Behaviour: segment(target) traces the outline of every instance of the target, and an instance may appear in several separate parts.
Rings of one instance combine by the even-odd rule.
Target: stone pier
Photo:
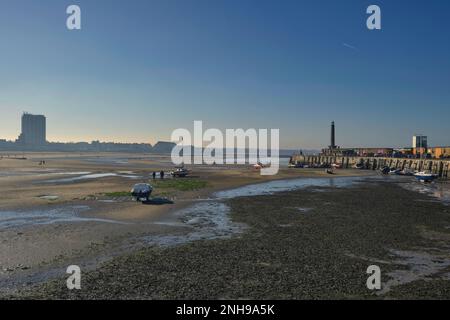
[[[429,171],[443,179],[449,179],[450,160],[428,159],[416,159],[394,158],[372,157],[356,157],[322,156],[313,156],[295,155],[291,157],[291,163],[295,164],[298,163],[304,164],[312,166],[317,165],[327,165],[336,164],[342,166],[342,168],[354,168],[357,166],[370,170],[377,170],[386,166],[392,169],[401,169],[399,170],[407,169],[421,171]]]

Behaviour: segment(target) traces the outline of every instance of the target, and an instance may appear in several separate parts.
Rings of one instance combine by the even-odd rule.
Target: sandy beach
[[[68,291],[63,278],[25,289],[8,298],[57,299],[362,299],[448,299],[450,295],[449,286],[450,257],[448,252],[450,237],[450,210],[448,205],[429,195],[419,194],[401,185],[404,181],[396,182],[369,178],[341,180],[330,186],[319,184],[294,191],[234,198],[225,201],[231,208],[230,214],[233,224],[246,226],[230,238],[198,240],[182,244],[152,246],[122,255],[85,274],[84,287],[79,291]],[[374,264],[381,267],[383,286],[381,291],[371,291],[366,288],[367,267]]]
[[[89,158],[67,159],[63,156],[46,155],[46,173],[37,173],[36,160],[2,160],[1,194],[3,215],[9,211],[27,213],[23,219],[3,219],[0,234],[1,257],[0,298],[60,299],[345,299],[450,298],[448,282],[450,278],[450,214],[448,184],[420,185],[408,177],[379,176],[372,171],[340,170],[331,177],[322,170],[282,168],[277,176],[262,177],[249,166],[192,167],[192,176],[183,181],[196,184],[198,188],[177,189],[170,179],[150,181],[156,186],[155,199],[166,201],[143,204],[134,202],[120,193],[136,182],[148,181],[154,170],[170,170],[170,165],[164,157],[153,159],[120,157],[120,162],[111,163],[112,155],[100,155],[95,162]],[[65,268],[72,264],[81,265],[83,272],[83,288],[79,291],[67,291]],[[374,263],[382,269],[383,290],[371,291],[366,288],[366,268]],[[66,172],[77,173],[76,177],[97,174],[96,178],[67,181],[72,175]],[[52,200],[39,198],[42,194],[58,196]],[[12,184],[16,191],[23,190],[19,200],[11,189]],[[36,216],[30,215],[30,210],[39,212]],[[112,172],[115,176],[100,175]]]
[[[179,189],[170,187],[170,178],[152,180],[152,171],[173,170],[169,157],[128,154],[100,154],[32,153],[13,157],[4,155],[0,163],[0,211],[3,217],[0,223],[0,275],[1,291],[5,292],[60,275],[62,270],[71,263],[93,268],[99,263],[121,254],[141,248],[144,244],[138,239],[143,237],[185,234],[189,232],[189,226],[178,223],[180,210],[220,190],[225,190],[245,185],[299,177],[325,177],[323,170],[299,170],[284,168],[275,176],[262,176],[250,166],[191,166],[192,175],[184,180],[199,184],[198,188]],[[132,201],[125,193],[131,189],[132,185],[139,182],[149,182],[156,185],[153,196],[159,200],[145,205]],[[361,171],[340,171],[339,176],[369,174]]]

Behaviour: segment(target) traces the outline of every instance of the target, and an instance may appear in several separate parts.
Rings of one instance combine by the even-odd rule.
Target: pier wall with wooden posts
[[[387,158],[381,157],[359,157],[337,156],[319,156],[295,155],[291,157],[290,162],[294,164],[299,163],[312,166],[317,165],[327,165],[336,164],[342,166],[342,168],[349,168],[362,167],[363,169],[374,170],[380,169],[386,166],[392,169],[398,169],[403,170],[405,169],[421,171],[429,171],[437,175],[441,178],[446,179],[450,178],[449,169],[450,171],[450,160],[428,159]]]

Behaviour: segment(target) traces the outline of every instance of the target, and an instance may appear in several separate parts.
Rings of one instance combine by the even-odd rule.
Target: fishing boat
[[[131,191],[131,193],[132,197],[137,201],[148,201],[153,190],[152,186],[149,184],[143,183],[135,184]]]
[[[256,170],[260,170],[264,168],[267,168],[271,166],[270,162],[268,163],[257,162],[257,163],[253,165],[253,168]]]
[[[188,170],[184,168],[177,168],[175,171],[171,172],[171,175],[174,177],[178,177],[182,178],[187,176],[189,174],[189,170]]]
[[[404,169],[398,173],[400,174],[398,175],[409,176],[414,176],[415,172],[411,170],[406,168]]]
[[[401,171],[400,169],[390,169],[389,173],[387,174],[394,175],[399,175]]]
[[[384,167],[380,169],[381,173],[386,175],[389,174],[390,170],[391,171],[389,167]]]
[[[335,169],[341,169],[342,167],[342,165],[340,164],[335,163],[331,164],[331,167]]]
[[[302,168],[305,166],[301,163],[289,163],[288,166],[290,168]]]
[[[431,182],[435,180],[438,176],[435,174],[423,172],[419,172],[413,175],[417,178],[416,179],[422,182]]]

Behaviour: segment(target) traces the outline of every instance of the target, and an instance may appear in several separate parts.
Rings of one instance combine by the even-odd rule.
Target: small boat
[[[423,172],[419,172],[413,175],[417,178],[416,179],[422,182],[431,182],[435,180],[438,176],[435,174]]]
[[[270,162],[268,163],[257,162],[257,163],[253,165],[253,168],[256,170],[260,170],[264,168],[267,168],[271,166]]]
[[[381,173],[386,175],[389,174],[390,170],[391,171],[389,167],[382,167],[384,168],[380,169]]]
[[[172,176],[175,177],[186,177],[189,173],[189,171],[187,169],[183,168],[177,168],[175,171],[171,172]]]
[[[288,166],[290,168],[303,168],[304,166],[303,164],[299,163],[289,163]]]
[[[137,184],[132,188],[131,193],[132,197],[137,201],[148,201],[153,190],[153,187],[149,184],[143,183],[139,183],[141,184]]]
[[[398,173],[399,175],[408,176],[414,176],[414,171],[413,171],[409,169],[405,169],[403,170]]]
[[[400,169],[391,169],[388,174],[393,175],[399,175],[401,171]]]

